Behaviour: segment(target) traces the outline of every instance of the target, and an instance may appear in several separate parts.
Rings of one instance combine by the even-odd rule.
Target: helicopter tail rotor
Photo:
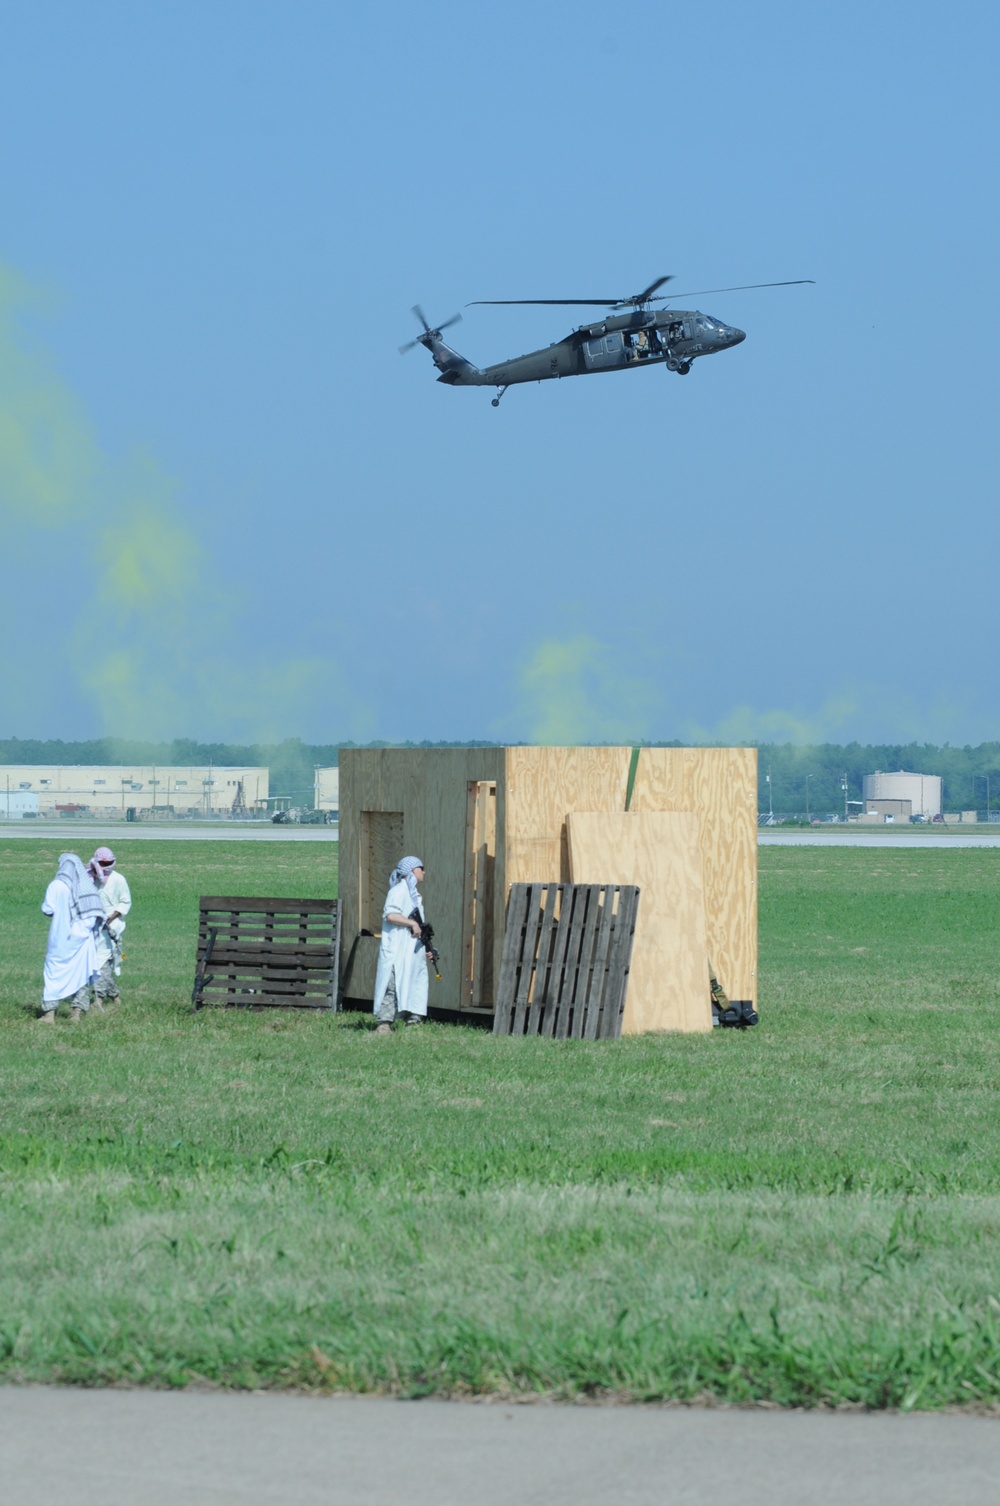
[[[412,340],[399,347],[400,354],[404,354],[419,344],[426,346],[434,339],[440,338],[442,331],[461,320],[463,315],[459,312],[436,328],[431,328],[426,319],[422,309],[419,305],[414,305],[412,311],[423,328],[423,333]]]

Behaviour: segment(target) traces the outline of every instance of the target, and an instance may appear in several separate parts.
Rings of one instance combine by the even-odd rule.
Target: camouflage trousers
[[[115,999],[121,996],[114,970],[114,957],[109,957],[103,963],[94,984],[94,990],[98,999]]]

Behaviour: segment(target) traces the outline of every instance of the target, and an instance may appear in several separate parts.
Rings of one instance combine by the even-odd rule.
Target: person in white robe
[[[123,874],[117,870],[115,854],[107,846],[99,846],[86,869],[96,885],[103,906],[105,923],[97,933],[97,950],[99,970],[94,986],[95,995],[99,1003],[121,998],[117,979],[120,975],[122,958],[121,940],[126,926],[125,918],[131,909],[132,901],[129,885]]]
[[[426,876],[421,858],[410,856],[401,859],[390,876],[388,892],[383,910],[382,929],[374,994],[373,1009],[378,1021],[376,1034],[389,1034],[396,1019],[401,1017],[405,1025],[416,1025],[426,1018],[428,1006],[428,953],[421,942],[421,929],[425,918],[422,897],[417,886]]]
[[[48,885],[41,909],[51,920],[44,967],[41,1021],[54,1024],[56,1008],[63,999],[71,1002],[71,1018],[78,1021],[89,1007],[91,983],[98,972],[96,930],[104,921],[104,910],[96,888],[77,854],[63,853],[60,858],[56,876]]]

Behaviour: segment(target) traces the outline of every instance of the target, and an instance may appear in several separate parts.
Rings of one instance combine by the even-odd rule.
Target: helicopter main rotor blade
[[[673,279],[670,274],[659,278],[640,294],[630,298],[620,300],[620,306],[631,306],[640,307],[650,301],[652,296],[658,288]]]
[[[671,279],[669,275],[658,278],[640,294],[625,298],[607,299],[499,300],[478,300],[465,306],[592,306],[610,308],[641,307],[649,302],[656,290]]]
[[[570,299],[546,300],[477,300],[465,306],[525,306],[529,305],[546,306],[588,306],[611,307],[617,306],[618,300]]]
[[[815,285],[815,279],[800,279],[787,281],[762,284],[744,285],[732,287],[690,291],[680,294],[663,295],[654,301],[673,301],[679,298],[705,296],[709,294],[774,287],[810,284]]]

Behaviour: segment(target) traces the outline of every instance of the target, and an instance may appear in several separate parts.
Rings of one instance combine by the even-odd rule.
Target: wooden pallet
[[[493,1028],[495,1034],[534,1034],[559,1038],[614,1039],[621,1033],[640,890],[634,885],[516,883],[511,885]]]
[[[324,900],[210,896],[200,898],[197,967],[191,1002],[198,1008],[212,1003],[231,1007],[337,1009],[340,930],[340,906],[337,900]]]

